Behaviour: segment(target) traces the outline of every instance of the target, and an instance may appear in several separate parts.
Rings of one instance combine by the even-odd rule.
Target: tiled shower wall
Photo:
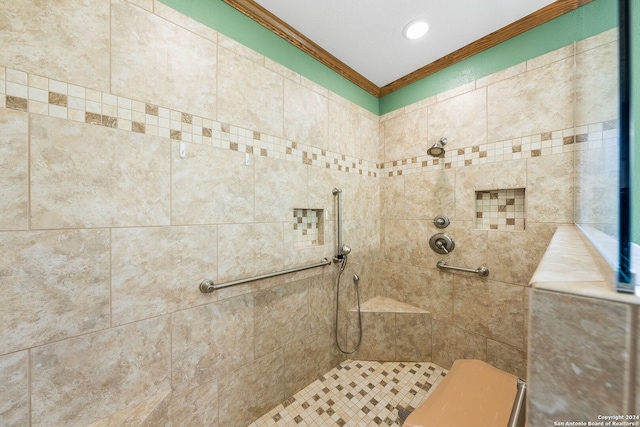
[[[380,119],[384,161],[380,175],[381,215],[381,238],[384,262],[378,271],[383,294],[417,306],[432,312],[432,361],[447,369],[456,358],[478,358],[519,376],[526,377],[529,281],[557,225],[573,222],[574,152],[586,152],[608,144],[616,135],[616,117],[617,33],[614,29],[385,115]],[[525,189],[525,231],[482,230],[476,228],[476,191]],[[428,247],[428,238],[440,231],[448,233],[457,244],[450,255],[438,255]],[[436,262],[443,259],[450,265],[472,268],[486,266],[491,272],[486,279],[471,274],[437,270]],[[442,137],[448,138],[445,157],[438,159],[425,156],[426,149]],[[438,230],[431,221],[440,213],[453,220],[446,230]],[[578,67],[574,83],[574,59]]]
[[[54,5],[30,0],[0,3],[0,14],[9,18],[0,27],[0,182],[0,302],[5,308],[0,317],[0,422],[9,425],[86,425],[146,415],[148,420],[184,425],[244,425],[340,361],[332,336],[335,265],[203,295],[196,288],[204,277],[220,282],[318,261],[333,254],[336,213],[332,187],[343,189],[345,240],[353,249],[343,280],[358,272],[364,301],[379,293],[433,312],[433,361],[446,367],[457,357],[477,357],[524,376],[527,283],[557,224],[572,222],[572,150],[606,139],[608,117],[592,116],[573,130],[573,45],[378,118],[260,55],[154,1],[63,0]],[[475,191],[526,187],[525,232],[475,230]],[[430,222],[436,214],[450,215],[457,250],[445,259],[452,264],[474,267],[484,264],[492,271],[489,279],[435,270],[436,256],[425,244],[436,230]],[[293,208],[328,211],[323,246],[294,250]],[[576,46],[578,55],[606,67],[616,35],[609,32]],[[603,82],[590,80],[587,72],[584,91],[575,93],[587,101],[599,100]],[[441,136],[448,137],[447,156],[436,161],[424,153]],[[179,156],[179,144],[185,143],[185,158]]]
[[[334,254],[335,214],[334,186],[343,189],[345,237],[354,248],[347,270],[360,274],[365,298],[374,296],[368,265],[379,258],[378,117],[350,103],[260,55],[154,1],[66,0],[53,3],[30,0],[0,3],[0,231],[0,386],[0,424],[4,426],[81,426],[144,418],[151,425],[246,425],[341,361],[333,343],[334,265],[202,295],[197,285],[206,278],[222,282],[317,262]],[[323,244],[294,250],[293,208],[328,211]],[[180,143],[185,144],[185,157],[180,157]]]

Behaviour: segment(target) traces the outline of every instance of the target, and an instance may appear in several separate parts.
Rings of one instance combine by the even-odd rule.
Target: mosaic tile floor
[[[434,388],[446,374],[446,370],[432,363],[396,362],[376,362],[347,360],[254,422],[248,427],[285,426],[351,426],[356,427],[381,425],[386,426],[400,426],[401,422],[398,416],[398,407],[414,408],[424,401]]]

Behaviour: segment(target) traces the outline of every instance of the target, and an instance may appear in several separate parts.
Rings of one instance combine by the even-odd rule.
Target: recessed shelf
[[[300,249],[315,246],[319,246],[324,244],[324,214],[323,209],[294,208],[293,213],[293,219],[294,249]]]
[[[475,202],[476,210],[476,220],[475,218],[476,229],[488,230],[517,231],[525,231],[525,188],[519,188],[517,189],[502,189],[483,191],[476,191],[476,198]]]

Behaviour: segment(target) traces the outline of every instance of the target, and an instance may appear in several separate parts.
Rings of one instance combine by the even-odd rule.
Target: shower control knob
[[[441,233],[437,233],[430,238],[429,243],[431,249],[440,254],[448,254],[454,250],[455,244],[451,237],[445,234]]]
[[[450,221],[449,218],[443,215],[439,215],[434,218],[433,223],[436,227],[441,229],[445,228],[450,225]]]

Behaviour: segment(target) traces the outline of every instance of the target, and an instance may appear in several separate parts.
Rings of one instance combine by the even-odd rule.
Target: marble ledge
[[[640,305],[640,298],[634,295],[615,292],[613,283],[614,273],[604,258],[602,258],[577,226],[573,225],[559,226],[530,281],[529,285],[534,289],[593,298],[629,304]]]
[[[380,296],[377,296],[361,304],[361,312],[393,313],[409,313],[428,314],[429,312],[417,307],[392,299]],[[355,307],[348,310],[352,312],[358,311]]]

